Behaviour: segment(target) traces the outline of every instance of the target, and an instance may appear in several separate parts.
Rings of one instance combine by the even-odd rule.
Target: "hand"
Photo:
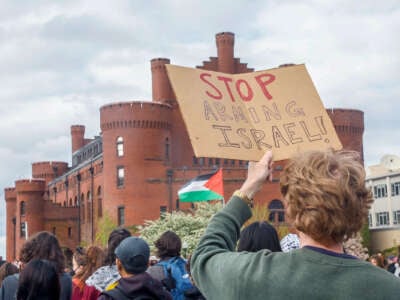
[[[246,195],[251,199],[253,198],[256,193],[260,190],[266,179],[272,181],[272,164],[273,166],[272,157],[272,151],[267,151],[261,159],[260,161],[256,162],[249,162],[247,178],[240,189],[241,192]]]

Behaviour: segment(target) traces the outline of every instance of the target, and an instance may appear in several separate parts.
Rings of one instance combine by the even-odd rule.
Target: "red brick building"
[[[142,224],[144,220],[158,218],[162,212],[174,210],[178,208],[188,208],[189,204],[181,205],[177,199],[177,191],[182,185],[195,176],[223,167],[224,187],[227,198],[241,185],[246,173],[246,162],[208,157],[195,157],[189,139],[181,114],[166,73],[165,64],[171,63],[169,59],[158,58],[151,60],[152,82],[152,101],[111,103],[100,108],[100,121],[101,135],[90,139],[85,138],[85,127],[81,125],[71,125],[72,153],[72,165],[62,162],[37,162],[32,164],[32,179],[17,180],[14,187],[5,188],[5,197],[7,212],[7,260],[11,260],[18,256],[18,252],[26,237],[40,230],[47,230],[57,235],[62,246],[73,248],[81,242],[90,243],[94,242],[99,222],[106,214],[118,225]],[[327,109],[344,147],[363,153],[362,137],[364,128],[363,112],[357,110],[339,109]],[[216,35],[217,57],[212,57],[197,68],[228,73],[244,73],[254,71],[234,56],[234,33],[223,32]],[[275,167],[275,181],[259,193],[255,201],[270,208],[273,218],[283,221],[282,205],[278,179],[284,162],[276,162]]]

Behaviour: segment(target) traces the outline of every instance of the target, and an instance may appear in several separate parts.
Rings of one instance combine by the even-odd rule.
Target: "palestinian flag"
[[[178,192],[178,196],[181,202],[195,202],[215,200],[223,200],[223,186],[222,169],[220,169],[216,172],[202,175],[198,176],[190,181],[181,188]]]

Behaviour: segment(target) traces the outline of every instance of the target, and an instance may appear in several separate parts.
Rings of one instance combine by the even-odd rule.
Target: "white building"
[[[371,187],[375,200],[370,210],[369,217],[369,226],[371,234],[371,248],[373,252],[377,252],[387,248],[395,247],[400,245],[400,157],[393,155],[386,155],[381,158],[380,164],[371,166],[366,168],[367,176],[366,185]]]

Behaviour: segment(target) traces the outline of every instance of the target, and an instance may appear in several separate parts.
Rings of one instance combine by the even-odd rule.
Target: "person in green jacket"
[[[234,252],[241,228],[245,221],[251,217],[251,200],[260,189],[267,179],[272,179],[272,152],[267,152],[259,162],[250,162],[247,177],[240,189],[235,192],[226,206],[212,218],[191,259],[193,277],[198,287],[207,299],[247,299],[354,299],[400,299],[400,280],[387,272],[345,253],[342,246],[343,241],[357,233],[367,219],[369,209],[373,200],[370,190],[365,187],[365,172],[355,152],[326,150],[327,151],[312,151],[299,154],[289,161],[282,173],[280,180],[281,192],[284,198],[287,216],[299,233],[301,248],[287,253],[262,250],[255,253],[245,252]]]

